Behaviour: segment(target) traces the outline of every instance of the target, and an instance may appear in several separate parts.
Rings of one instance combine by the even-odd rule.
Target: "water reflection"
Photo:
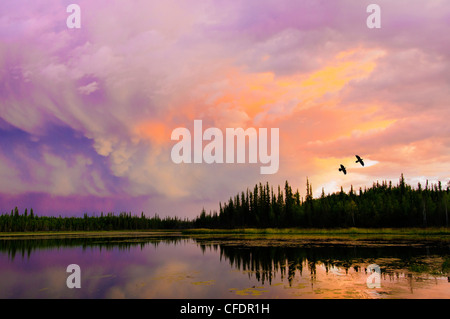
[[[450,247],[446,240],[425,240],[335,239],[291,237],[188,236],[177,234],[122,234],[108,237],[51,236],[44,238],[0,239],[0,298],[267,298],[376,298],[395,297],[450,298],[449,280],[450,270]],[[65,267],[72,263],[80,264],[83,274],[83,287],[79,290],[69,290],[65,285]],[[368,275],[367,268],[368,264],[377,264],[381,267],[382,289],[367,289],[365,281]]]
[[[385,245],[380,241],[375,247],[362,242],[358,245],[348,245],[344,240],[340,243],[332,243],[315,241],[313,245],[306,239],[306,243],[299,243],[295,246],[284,247],[280,246],[257,246],[254,242],[251,247],[244,245],[235,245],[224,244],[220,245],[220,256],[229,262],[232,267],[247,272],[249,276],[254,276],[258,282],[271,284],[274,276],[279,275],[281,279],[287,278],[290,286],[296,274],[303,276],[306,267],[312,281],[316,279],[317,265],[323,267],[326,273],[341,271],[348,275],[350,270],[356,273],[361,272],[368,274],[366,266],[370,264],[380,264],[383,276],[399,276],[406,273],[410,275],[415,274],[428,274],[436,276],[448,276],[450,272],[450,250],[448,246],[442,245],[439,242],[410,245],[390,243]],[[201,244],[203,250],[208,244]]]
[[[190,240],[179,236],[163,236],[151,235],[150,237],[146,236],[121,235],[120,237],[83,237],[75,236],[71,237],[65,236],[53,236],[33,238],[11,239],[0,239],[0,252],[7,254],[9,258],[13,261],[18,253],[23,258],[30,258],[31,253],[46,249],[61,249],[73,247],[80,247],[84,250],[89,249],[98,249],[98,251],[115,249],[122,250],[129,250],[135,247],[140,247],[141,251],[145,246],[150,245],[156,247],[162,243],[166,243],[175,245]]]

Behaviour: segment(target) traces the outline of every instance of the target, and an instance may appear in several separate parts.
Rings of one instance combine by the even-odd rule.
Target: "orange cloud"
[[[136,125],[134,129],[134,134],[140,139],[149,140],[155,143],[160,144],[164,144],[170,142],[171,129],[167,127],[165,123],[159,121],[153,120],[147,120]]]
[[[259,117],[269,121],[275,118],[288,116],[297,110],[326,104],[330,107],[340,102],[339,94],[350,81],[357,81],[368,77],[376,67],[376,60],[385,53],[378,50],[368,50],[359,48],[338,53],[334,60],[326,64],[320,69],[307,74],[301,73],[288,76],[278,77],[273,72],[255,73],[245,73],[245,70],[239,69],[228,70],[224,80],[219,83],[215,83],[205,87],[201,99],[213,108],[231,108],[245,112],[254,121]]]

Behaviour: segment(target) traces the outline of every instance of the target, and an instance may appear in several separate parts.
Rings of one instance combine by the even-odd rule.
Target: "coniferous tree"
[[[171,229],[198,227],[232,228],[237,227],[405,227],[448,227],[449,221],[448,211],[450,204],[450,181],[444,188],[440,182],[434,184],[426,183],[425,188],[419,183],[415,189],[407,185],[402,174],[396,187],[387,181],[377,182],[370,188],[360,188],[357,195],[352,186],[347,194],[341,186],[340,192],[326,195],[323,188],[320,198],[313,198],[311,184],[307,178],[306,185],[306,195],[303,201],[297,189],[294,193],[289,183],[285,181],[284,190],[279,185],[276,192],[267,184],[259,183],[251,190],[239,193],[226,203],[219,203],[219,212],[207,212],[203,208],[198,218],[191,220],[167,217],[162,219],[156,214],[149,219],[142,211],[139,217],[128,213],[113,214],[101,212],[100,216],[90,216],[86,213],[81,217],[57,217],[37,216],[31,207],[29,215],[27,208],[21,215],[17,206],[8,214],[0,214],[0,232],[27,231],[87,231],[110,230]]]

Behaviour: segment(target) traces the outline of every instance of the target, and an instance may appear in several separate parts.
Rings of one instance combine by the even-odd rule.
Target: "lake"
[[[448,238],[395,236],[386,237],[356,236],[270,235],[184,235],[180,233],[162,233],[152,232],[124,233],[46,236],[0,237],[0,298],[179,298],[217,298],[282,299],[303,298],[450,298],[450,243]],[[66,269],[69,264],[78,264],[81,270],[81,289],[69,289],[66,284],[69,274]],[[369,265],[377,265],[380,273],[378,284],[375,288],[370,288],[366,279],[376,273],[368,269]]]

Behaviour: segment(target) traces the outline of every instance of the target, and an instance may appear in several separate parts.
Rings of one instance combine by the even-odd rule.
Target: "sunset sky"
[[[305,197],[307,177],[312,184],[315,196],[345,188],[371,186],[374,181],[391,180],[396,184],[401,172],[412,185],[424,180],[448,182],[450,178],[450,7],[449,0],[380,0],[366,1],[344,0],[329,1],[313,0],[198,0],[194,1],[114,0],[2,0],[0,8],[0,212],[8,212],[17,205],[21,210],[32,207],[37,214],[79,215],[89,213],[130,211],[137,214],[189,217],[197,216],[202,209],[218,209],[218,203],[260,182],[283,185],[286,180]],[[280,128],[280,168],[275,175],[260,175],[260,164],[174,164],[170,156],[173,145],[170,134],[177,126],[193,130],[194,119],[202,119],[204,127],[231,128]],[[66,6],[75,2],[81,7],[81,29],[68,29]],[[366,8],[371,2],[381,6],[381,29],[368,29]],[[355,163],[355,153],[365,159],[366,167]],[[348,168],[347,176],[337,170],[341,163]]]

